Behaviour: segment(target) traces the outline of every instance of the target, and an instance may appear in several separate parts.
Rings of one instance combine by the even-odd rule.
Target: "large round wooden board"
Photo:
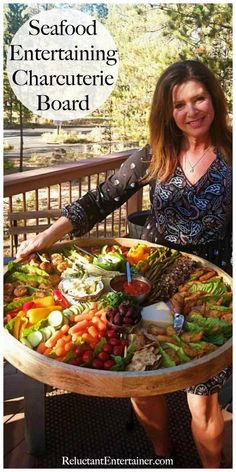
[[[108,397],[122,397],[149,396],[171,392],[183,389],[189,386],[206,381],[231,363],[232,353],[232,341],[229,340],[215,351],[199,359],[175,367],[143,372],[116,372],[99,370],[79,367],[56,361],[40,354],[23,345],[5,330],[4,335],[4,357],[19,370],[31,377],[46,384],[71,392],[89,395]],[[112,239],[79,239],[68,242],[57,244],[53,247],[54,251],[61,246],[74,244],[86,248],[99,245],[119,243],[128,247],[137,244],[140,240],[120,238]],[[232,285],[231,277],[214,265],[196,256],[190,256],[205,265],[215,268],[228,284]],[[145,241],[147,245],[156,246],[156,245]]]

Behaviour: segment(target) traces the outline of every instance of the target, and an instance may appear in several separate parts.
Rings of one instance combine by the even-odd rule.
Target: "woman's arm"
[[[148,144],[144,148],[134,153],[123,163],[118,171],[95,189],[87,193],[80,199],[68,205],[62,210],[62,214],[72,222],[74,235],[79,237],[91,230],[96,224],[102,221],[115,210],[121,206],[142,187],[145,185],[142,180],[146,173],[151,158]]]
[[[146,146],[142,149],[134,153],[126,160],[118,171],[95,189],[88,192],[80,199],[66,206],[62,211],[62,215],[54,224],[34,238],[23,242],[17,252],[17,257],[25,257],[32,252],[48,248],[68,233],[72,232],[75,236],[79,237],[91,230],[95,224],[105,219],[111,213],[118,208],[143,186],[142,180],[148,167],[150,158],[149,151],[149,147]]]

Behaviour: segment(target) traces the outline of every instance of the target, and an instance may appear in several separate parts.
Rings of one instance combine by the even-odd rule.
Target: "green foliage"
[[[223,88],[230,108],[232,103],[232,11],[232,4],[228,3],[221,3],[217,4],[209,3],[204,3],[200,4],[181,4],[161,5],[157,6],[168,16],[167,28],[163,34],[170,39],[174,37],[179,39],[183,45],[180,51],[180,55],[181,59],[197,59],[207,64],[213,71],[219,79]]]
[[[113,141],[121,142],[124,148],[127,143],[134,141],[141,146],[147,141],[148,135],[147,123],[153,94],[158,77],[167,66],[180,59],[198,59],[204,62],[213,70],[220,80],[230,107],[232,100],[232,4],[228,3],[163,3],[151,5],[147,4],[109,4],[105,3],[77,4],[70,3],[66,4],[40,4],[30,5],[26,8],[25,4],[6,4],[5,9],[5,45],[9,44],[15,32],[26,19],[28,15],[32,16],[43,9],[55,8],[74,8],[82,10],[96,17],[102,21],[113,37],[117,46],[120,62],[119,74],[116,86],[104,105],[90,115],[91,119],[104,117],[109,120],[110,125],[102,139],[110,143],[110,150]],[[4,73],[4,106],[6,121],[12,121],[14,117],[13,110],[17,112],[14,119],[18,119],[17,106],[17,101],[9,86],[8,79]],[[26,121],[26,111],[23,107],[23,121]]]

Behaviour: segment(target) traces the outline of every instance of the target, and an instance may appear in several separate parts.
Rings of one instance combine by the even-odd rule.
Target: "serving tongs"
[[[174,312],[173,319],[173,327],[176,333],[176,335],[179,335],[182,331],[185,320],[185,316],[182,314],[184,306],[184,300],[182,296],[178,293],[177,293],[171,298],[170,303],[171,307],[173,312]]]
[[[92,262],[87,261],[88,266],[90,266],[92,270],[98,274],[104,274],[104,276],[111,278],[116,275],[119,274],[119,271],[110,271],[92,264]],[[89,251],[82,248],[76,244],[75,245],[75,246],[80,252],[85,254],[85,255],[90,257],[93,260],[95,256],[90,252]]]

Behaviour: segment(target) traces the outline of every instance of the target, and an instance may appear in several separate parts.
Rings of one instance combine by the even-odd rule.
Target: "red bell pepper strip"
[[[68,308],[70,305],[66,298],[63,295],[59,289],[55,289],[53,292],[53,295],[54,301],[64,309]]]
[[[27,302],[23,305],[23,307],[22,308],[25,313],[27,313],[28,310],[32,308],[35,308],[36,306],[35,302],[31,301]]]

